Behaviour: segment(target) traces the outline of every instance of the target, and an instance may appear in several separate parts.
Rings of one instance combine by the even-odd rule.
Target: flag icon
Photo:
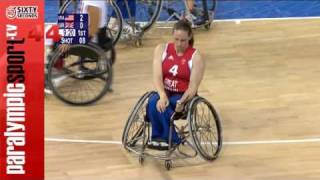
[[[74,15],[72,14],[73,15],[69,15],[65,16],[65,21],[74,21]]]
[[[68,28],[74,28],[74,22],[65,22],[65,26],[63,27]]]

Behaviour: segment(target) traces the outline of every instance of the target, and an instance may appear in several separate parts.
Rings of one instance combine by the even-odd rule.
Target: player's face
[[[183,30],[174,30],[173,35],[175,45],[177,53],[178,52],[184,52],[189,45],[189,41],[191,38],[190,36],[189,38],[188,32],[187,32]]]

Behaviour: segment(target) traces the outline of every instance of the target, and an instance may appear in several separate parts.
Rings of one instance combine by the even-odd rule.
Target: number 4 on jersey
[[[178,65],[176,65],[172,66],[172,68],[168,71],[174,75],[172,76],[176,76],[178,73]]]

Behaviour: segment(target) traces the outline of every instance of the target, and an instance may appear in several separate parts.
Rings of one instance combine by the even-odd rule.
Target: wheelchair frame
[[[185,110],[182,114],[180,113],[174,113],[171,117],[170,124],[169,145],[169,149],[161,154],[156,154],[152,151],[148,152],[147,143],[151,138],[150,133],[150,123],[146,117],[146,107],[148,99],[156,92],[152,91],[146,93],[139,99],[134,108],[128,119],[123,132],[122,139],[122,143],[124,147],[127,151],[135,153],[139,156],[139,163],[143,164],[145,157],[151,157],[157,159],[164,160],[166,169],[170,170],[172,166],[172,161],[175,159],[182,159],[195,157],[199,154],[204,159],[208,161],[212,161],[216,159],[221,151],[222,145],[222,129],[220,119],[216,111],[212,105],[205,99],[199,96],[196,96],[185,105]],[[200,103],[204,103],[208,108],[212,114],[215,123],[215,127],[209,127],[210,125],[201,127],[197,127],[195,117],[197,112],[197,105]],[[173,128],[176,128],[174,122],[179,119],[184,119],[185,116],[188,124],[177,130],[180,137],[181,136],[183,145],[188,145],[194,153],[191,154],[185,153],[179,149],[180,145],[176,147],[172,146],[171,139]],[[198,129],[206,129],[208,132],[210,128],[215,128],[217,137],[214,137],[216,142],[198,142],[200,141],[196,134]],[[208,154],[202,146],[208,144],[215,147],[214,153],[212,150],[212,154]],[[177,155],[178,156],[174,157],[175,150],[178,150]],[[130,137],[130,131],[134,131],[132,137]],[[187,126],[189,131],[183,131]],[[139,117],[141,110],[143,117]],[[193,141],[188,140],[189,135]],[[138,130],[131,130],[135,128],[136,126]],[[138,125],[134,124],[138,122]]]
[[[79,54],[87,52],[92,56],[96,56],[98,59],[85,59],[91,57],[84,57],[80,56],[78,59],[67,66],[65,66],[66,60],[61,58],[69,54],[65,52],[61,53],[59,49],[57,49],[52,53],[52,57],[49,61],[47,69],[47,75],[46,80],[50,88],[55,96],[59,99],[68,104],[75,105],[86,105],[91,104],[97,101],[103,97],[111,88],[113,76],[112,69],[112,65],[114,61],[115,57],[115,51],[113,47],[107,50],[104,50],[97,45],[91,43],[83,45],[70,45],[68,52],[73,50],[73,54],[78,50]],[[56,84],[55,80],[58,79],[54,74],[55,66],[58,61],[62,61],[63,65],[62,65],[61,69],[65,77],[69,77],[72,79],[78,80],[81,82],[85,82],[89,81],[93,79],[98,79],[102,80],[103,86],[93,97],[84,98],[84,96],[79,92],[81,95],[81,100],[76,99],[72,98],[75,96],[67,96],[60,92],[59,88]],[[90,64],[94,63],[96,65],[93,67],[86,67],[85,63]],[[78,89],[71,91],[74,95],[76,91],[80,91],[83,89]],[[77,71],[73,68],[78,68]],[[84,68],[80,71],[79,68]]]

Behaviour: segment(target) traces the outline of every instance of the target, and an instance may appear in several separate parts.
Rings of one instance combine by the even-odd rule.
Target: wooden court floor
[[[143,48],[135,48],[129,45],[120,45],[117,49],[118,57],[115,66],[114,92],[107,95],[95,105],[83,107],[76,107],[65,105],[54,97],[47,97],[45,103],[45,130],[46,134],[45,153],[45,171],[47,180],[97,180],[148,179],[161,180],[178,179],[261,180],[320,180],[320,113],[320,19],[308,20],[256,21],[236,23],[232,22],[217,22],[210,31],[197,30],[195,34],[196,44],[206,62],[206,70],[204,79],[200,87],[199,94],[209,100],[216,108],[221,116],[223,127],[224,145],[219,158],[213,162],[206,162],[199,158],[173,161],[174,168],[166,172],[162,161],[147,159],[142,167],[138,162],[138,158],[126,152],[119,143],[124,126],[129,113],[140,96],[148,90],[152,90],[152,73],[151,69],[153,52],[154,47],[159,43],[170,40],[171,31],[167,29],[156,29],[146,35]],[[78,142],[68,142],[68,140],[81,140]]]

